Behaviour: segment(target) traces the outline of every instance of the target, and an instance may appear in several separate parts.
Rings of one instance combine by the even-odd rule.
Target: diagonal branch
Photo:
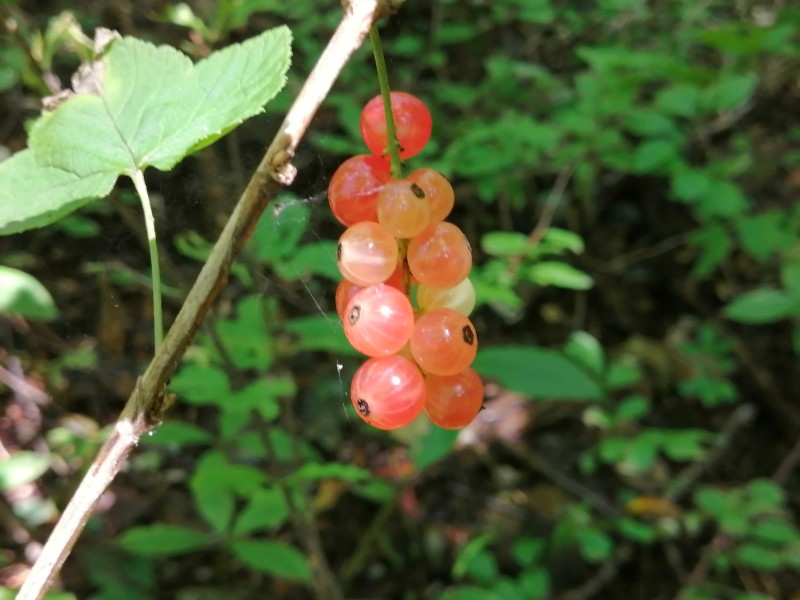
[[[243,248],[265,207],[281,188],[294,180],[297,171],[291,162],[299,142],[342,68],[366,37],[374,21],[398,7],[402,0],[349,0],[343,18],[287,115],[242,195],[167,335],[144,374],[140,377],[115,426],[60,518],[17,596],[17,600],[38,600],[42,597],[66,559],[101,495],[124,465],[138,438],[158,424],[168,405],[165,383],[177,366],[192,338],[226,281],[231,265]]]

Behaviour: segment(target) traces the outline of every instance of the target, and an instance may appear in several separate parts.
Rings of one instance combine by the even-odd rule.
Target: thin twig
[[[529,235],[529,239],[532,245],[538,244],[550,227],[556,211],[565,194],[567,186],[574,173],[579,161],[577,159],[571,161],[561,169],[549,194],[539,219],[535,227]]]
[[[243,248],[268,202],[285,186],[293,181],[297,171],[291,162],[301,138],[344,65],[366,37],[373,22],[390,10],[390,5],[379,0],[351,0],[337,29],[292,106],[241,197],[173,324],[144,374],[138,380],[113,430],[64,511],[17,596],[17,600],[37,600],[41,598],[66,559],[101,495],[124,465],[129,454],[141,436],[159,423],[165,409],[165,383],[176,367],[203,319],[225,283],[232,264]]]

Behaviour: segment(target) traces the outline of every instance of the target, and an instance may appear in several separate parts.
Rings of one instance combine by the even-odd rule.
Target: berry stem
[[[157,352],[163,340],[164,335],[163,326],[163,318],[161,292],[161,282],[157,243],[154,219],[147,189],[142,170],[136,170],[131,177],[140,199],[144,214],[150,256],[153,300],[154,335],[155,352]]]
[[[388,146],[386,150],[390,156],[391,166],[391,172],[393,179],[401,179],[403,175],[403,165],[399,154],[400,149],[396,134],[395,124],[391,107],[390,88],[387,69],[377,25],[373,25],[369,33],[377,70],[379,85],[384,106]]]

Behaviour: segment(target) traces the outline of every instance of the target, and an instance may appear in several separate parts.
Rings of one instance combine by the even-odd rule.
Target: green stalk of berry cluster
[[[370,37],[377,70],[379,85],[384,107],[387,133],[387,150],[391,163],[391,174],[394,179],[401,179],[403,175],[403,167],[399,152],[400,152],[391,105],[389,80],[380,37],[376,25],[370,29]]]

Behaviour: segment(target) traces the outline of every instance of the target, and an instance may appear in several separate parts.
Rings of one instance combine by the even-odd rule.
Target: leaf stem
[[[154,334],[154,340],[155,352],[157,352],[164,338],[160,269],[159,262],[155,223],[148,193],[142,170],[136,170],[131,177],[141,202],[144,215],[150,256],[153,302]]]
[[[390,157],[392,178],[397,179],[403,178],[403,164],[399,154],[400,148],[396,133],[395,124],[391,107],[390,88],[385,60],[377,25],[372,25],[369,34],[375,60],[380,90],[383,102],[385,114],[387,138],[387,151]]]

